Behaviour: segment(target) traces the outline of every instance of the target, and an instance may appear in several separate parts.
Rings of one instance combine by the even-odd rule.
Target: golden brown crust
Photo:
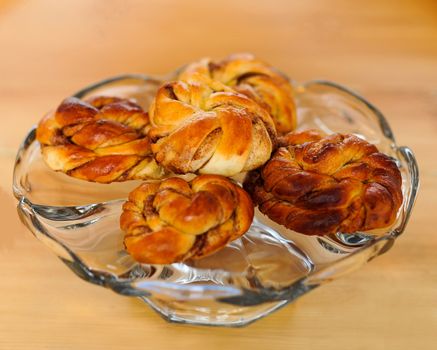
[[[155,142],[152,147],[157,162],[175,173],[196,173],[217,174],[230,176],[259,167],[267,161],[271,154],[276,133],[272,119],[265,109],[244,95],[240,94],[220,83],[202,75],[196,75],[188,82],[179,81],[167,83],[159,89],[150,109],[150,115],[152,126],[149,134]]]
[[[289,142],[287,147],[280,147],[267,164],[261,169],[250,173],[245,182],[244,187],[251,194],[254,201],[261,211],[274,221],[298,232],[310,235],[323,235],[337,232],[352,233],[358,231],[365,231],[389,226],[395,221],[398,210],[402,204],[401,175],[395,162],[388,156],[379,152],[375,146],[353,135],[336,134],[324,137],[312,131],[306,131],[289,135],[279,142]]]
[[[40,143],[43,157],[50,168],[80,179],[103,183],[136,179],[161,178],[164,174],[164,170],[155,163],[151,149],[150,139],[146,135],[149,125],[148,115],[138,105],[131,101],[115,97],[98,96],[86,101],[75,98],[69,98],[63,101],[56,111],[46,116],[39,124],[37,130],[37,139]]]
[[[217,80],[254,100],[269,112],[275,124],[277,132],[280,134],[289,132],[295,129],[296,125],[296,109],[294,99],[294,92],[289,80],[272,67],[249,54],[234,54],[218,62],[214,62],[209,59],[204,59],[190,64],[182,70],[178,78],[185,81],[190,81],[193,75],[200,74],[207,76],[213,80]]]
[[[125,247],[135,260],[143,263],[158,264],[168,264],[185,260],[190,258],[197,259],[215,252],[223,247],[229,242],[238,238],[248,230],[252,222],[254,211],[252,202],[248,194],[240,187],[227,178],[216,175],[200,175],[189,183],[180,178],[171,178],[158,182],[148,182],[143,184],[130,193],[128,201],[124,204],[120,222],[121,229],[125,232]]]

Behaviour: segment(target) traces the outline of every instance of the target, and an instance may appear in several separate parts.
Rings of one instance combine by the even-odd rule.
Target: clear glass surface
[[[418,169],[414,156],[409,148],[397,146],[387,121],[377,109],[358,95],[334,83],[323,81],[314,81],[296,86],[299,129],[316,128],[328,132],[353,133],[377,145],[380,150],[392,156],[397,162],[402,173],[404,201],[399,211],[397,221],[389,228],[351,235],[338,234],[327,237],[310,237],[289,230],[273,222],[257,211],[251,228],[244,236],[213,255],[199,260],[169,265],[146,265],[135,262],[125,251],[123,245],[123,234],[119,227],[121,207],[129,192],[138,185],[138,181],[108,184],[91,183],[72,178],[49,169],[42,160],[34,128],[29,132],[18,152],[14,173],[13,191],[19,201],[18,210],[20,218],[30,231],[50,249],[81,278],[124,295],[140,297],[167,320],[195,324],[225,326],[243,326],[269,314],[322,284],[358,268],[368,261],[390,249],[396,239],[405,229],[416,197],[419,184]],[[172,77],[153,78],[142,75],[126,75],[108,79],[85,88],[73,95],[80,98],[103,94],[134,98],[147,110],[159,84]]]

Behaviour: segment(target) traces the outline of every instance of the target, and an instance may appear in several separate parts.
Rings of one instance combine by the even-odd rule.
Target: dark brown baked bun
[[[291,133],[279,139],[280,147],[269,161],[261,169],[253,171],[247,176],[244,187],[252,196],[255,204],[259,206],[259,210],[274,221],[295,231],[308,235],[324,235],[338,232],[351,233],[370,230],[389,226],[395,221],[398,210],[402,204],[401,175],[396,163],[388,156],[379,152],[375,146],[353,135],[334,134],[324,137],[313,130],[297,133]]]
[[[124,241],[126,249],[134,259],[142,263],[159,264],[167,264],[183,261],[190,258],[197,259],[213,253],[222,248],[229,242],[238,238],[248,230],[253,220],[254,210],[252,202],[248,194],[240,187],[225,177],[214,175],[200,175],[190,182],[174,177],[158,182],[148,182],[143,184],[130,193],[128,201],[124,204],[120,222],[121,228],[125,233]]]
[[[142,108],[130,100],[113,97],[96,97],[86,101],[71,97],[64,100],[54,113],[47,115],[39,124],[37,130],[37,139],[40,143],[43,157],[45,161],[51,169],[63,172],[73,177],[93,182],[106,183],[136,179],[155,179],[160,178],[165,174],[164,169],[157,165],[153,157],[150,140],[146,134],[149,127],[149,118]]]
[[[152,126],[149,134],[153,141],[152,149],[159,164],[176,173],[192,173],[215,174],[230,176],[259,167],[269,159],[274,146],[276,135],[273,121],[267,111],[251,99],[218,82],[201,75],[195,75],[189,82],[179,81],[164,84],[158,91],[149,113]]]
[[[271,66],[257,59],[252,54],[234,54],[218,62],[214,62],[209,59],[204,59],[187,65],[182,71],[179,76],[180,80],[189,81],[193,74],[202,74],[220,82],[251,98],[266,109],[271,115],[276,127],[277,132],[280,134],[289,132],[295,129],[296,125],[296,112],[293,89],[288,79]]]

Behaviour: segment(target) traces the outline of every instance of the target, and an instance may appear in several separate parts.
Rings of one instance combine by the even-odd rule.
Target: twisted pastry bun
[[[277,132],[280,134],[289,132],[295,129],[296,125],[296,111],[293,93],[293,89],[289,82],[289,80],[272,67],[261,61],[255,59],[253,55],[247,54],[234,54],[219,62],[213,62],[209,59],[204,59],[190,64],[182,70],[179,76],[180,80],[188,81],[192,78],[193,74],[201,74],[209,77],[214,80],[217,80],[254,100],[269,112],[275,124]]]
[[[389,156],[379,152],[375,146],[353,135],[336,134],[324,137],[312,130],[298,133],[291,133],[279,139],[279,143],[284,147],[279,148],[268,163],[261,169],[250,173],[245,181],[244,188],[251,194],[255,204],[259,206],[260,211],[276,222],[298,232],[309,235],[324,235],[338,232],[351,233],[390,226],[396,220],[397,212],[402,203],[401,176],[396,164]]]
[[[49,114],[39,123],[36,134],[41,146],[43,158],[50,168],[57,171],[61,171],[75,178],[102,183],[135,179],[161,178],[165,172],[155,161],[152,154],[150,140],[146,134],[149,127],[148,115],[139,106],[130,100],[113,97],[96,97],[84,102],[76,98],[68,98],[64,100],[54,113]]]
[[[276,136],[274,124],[266,110],[245,95],[240,94],[220,83],[199,74],[192,77],[191,82],[177,81],[164,84],[158,91],[149,111],[152,127],[149,134],[154,142],[152,149],[159,164],[176,173],[194,173],[215,174],[230,176],[259,167],[269,159],[272,151]]]
[[[179,178],[169,178],[160,182],[146,182],[130,193],[129,199],[123,206],[123,211],[120,221],[121,228],[125,233],[124,243],[127,250],[134,259],[142,263],[159,264],[167,264],[183,261],[190,258],[197,259],[213,253],[222,248],[229,242],[238,238],[248,230],[253,219],[254,211],[252,202],[248,194],[240,187],[225,177],[214,175],[202,175],[189,182]]]

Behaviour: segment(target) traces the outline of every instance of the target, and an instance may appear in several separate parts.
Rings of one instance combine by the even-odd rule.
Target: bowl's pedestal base
[[[198,325],[234,327],[242,327],[268,315],[284,306],[288,304],[289,300],[285,300],[274,302],[268,302],[253,306],[239,306],[218,302],[214,300],[198,300],[186,301],[166,300],[144,297],[140,298],[151,307],[166,320],[170,322]]]

